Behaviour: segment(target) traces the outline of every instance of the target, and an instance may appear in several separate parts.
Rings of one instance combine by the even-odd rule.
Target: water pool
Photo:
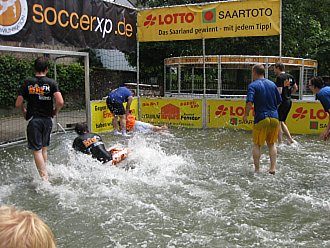
[[[7,148],[0,150],[0,204],[15,205],[20,208],[34,211],[45,220],[54,232],[59,247],[68,248],[129,247],[323,247],[330,247],[330,196],[329,143],[318,141],[316,136],[295,136],[299,144],[292,146],[281,145],[278,150],[278,162],[277,173],[274,177],[266,172],[269,166],[267,148],[263,147],[262,164],[262,172],[255,175],[251,154],[251,132],[228,130],[173,129],[170,135],[135,135],[128,139],[114,137],[109,134],[102,135],[108,148],[113,145],[128,146],[132,152],[126,162],[137,167],[127,172],[122,169],[103,165],[83,154],[77,154],[70,149],[75,134],[71,133],[54,135],[49,150],[49,163],[48,168],[51,184],[37,183],[33,180],[34,166],[32,155],[25,144]]]

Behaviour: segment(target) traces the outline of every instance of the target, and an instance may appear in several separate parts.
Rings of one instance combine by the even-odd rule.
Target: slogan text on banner
[[[155,125],[161,125],[165,124],[171,126],[178,126],[192,128],[202,128],[202,100],[189,100],[167,99],[146,99],[141,99],[141,120]]]
[[[113,126],[112,123],[113,116],[110,112],[108,108],[105,100],[101,100],[103,101],[91,101],[91,131],[95,133],[109,132],[109,131],[113,130]],[[131,109],[134,116],[138,115],[137,114],[137,107],[138,103],[137,99],[134,99],[131,105]]]
[[[142,10],[138,14],[138,40],[141,42],[155,41],[186,40],[208,38],[238,37],[255,36],[268,36],[279,35],[280,31],[280,0],[252,0],[248,1],[221,2],[202,5],[191,5],[172,7]]]

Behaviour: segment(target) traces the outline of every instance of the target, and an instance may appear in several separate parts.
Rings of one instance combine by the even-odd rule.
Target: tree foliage
[[[19,86],[23,79],[29,77],[33,72],[32,61],[24,60],[17,59],[11,56],[0,56],[0,75],[1,73],[0,82],[1,86],[0,89],[0,97],[1,107],[7,107],[14,106]]]
[[[16,58],[12,56],[0,56],[0,75],[1,73],[0,83],[2,86],[0,89],[0,97],[1,107],[14,107],[15,102],[18,92],[18,90],[23,82],[26,78],[33,77],[35,73],[33,68],[34,60],[28,59]],[[66,65],[60,64],[57,65],[57,81],[61,90],[62,94],[67,94],[71,92],[79,91],[84,88],[84,67],[79,64],[75,63],[75,64]],[[50,78],[54,78],[54,66],[52,63],[49,67],[49,71],[48,75]]]
[[[310,58],[318,61],[319,65],[319,75],[329,75],[330,65],[329,57],[330,51],[330,6],[329,1],[319,0],[309,1],[311,0],[282,0],[282,10],[283,14],[282,23],[282,55],[288,57]],[[140,69],[143,76],[150,77],[163,74],[163,62],[165,58],[175,56],[202,55],[202,40],[192,40],[190,41],[147,42],[145,43],[140,43]],[[206,40],[206,55],[212,55],[218,54],[225,55],[270,55],[275,56],[279,55],[279,36],[272,36],[270,37],[244,37],[234,38],[212,39]],[[188,0],[151,0],[153,1],[138,0],[139,6],[149,7],[170,6],[174,5],[204,3],[214,1]],[[136,55],[127,55],[131,64],[136,65]]]

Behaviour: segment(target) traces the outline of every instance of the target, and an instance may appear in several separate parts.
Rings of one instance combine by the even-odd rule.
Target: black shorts
[[[125,115],[126,112],[124,107],[123,103],[119,103],[112,99],[108,97],[106,101],[108,107],[111,113],[115,115]]]
[[[285,101],[281,103],[278,109],[279,119],[279,121],[285,122],[290,111],[292,105],[292,101]]]
[[[28,147],[31,149],[36,151],[42,149],[42,147],[46,147],[49,146],[50,142],[50,136],[52,128],[52,119],[49,117],[33,117],[29,122],[27,128]]]
[[[95,147],[92,147],[91,149],[92,157],[95,158],[100,161],[104,163],[105,163],[112,160],[112,154],[106,150],[104,145],[102,144],[103,145],[99,145]]]

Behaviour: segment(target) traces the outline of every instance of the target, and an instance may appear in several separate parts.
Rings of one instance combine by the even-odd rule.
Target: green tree
[[[31,77],[35,74],[34,67],[34,60],[30,59],[18,58],[11,56],[0,56],[0,83],[2,87],[0,89],[0,96],[1,108],[13,108],[15,104],[15,100],[17,96],[18,90],[21,86],[24,80]],[[57,65],[57,81],[59,85],[61,91],[63,95],[77,92],[81,91],[84,87],[84,68],[79,64],[75,63],[75,64],[66,65],[60,64]],[[52,63],[49,67],[49,72],[48,77],[53,78],[54,76],[54,67]]]
[[[319,64],[319,74],[329,74],[330,66],[330,62],[328,58],[330,53],[330,6],[329,1],[319,0],[310,1],[306,0],[297,1],[295,0],[282,0],[282,7],[283,14],[282,23],[282,55],[288,57],[299,57],[316,59]],[[202,40],[186,41],[152,42],[140,43],[140,68],[142,76],[149,77],[163,74],[163,62],[165,58],[175,56],[202,55]],[[272,36],[270,37],[240,37],[234,38],[212,39],[206,40],[206,55],[220,54],[225,55],[231,54],[236,55],[279,55],[279,36]],[[182,4],[193,4],[210,2],[214,1],[182,0],[168,0],[162,1],[158,0],[150,1],[138,0],[139,6],[149,7],[170,6]],[[136,65],[136,54],[131,54],[127,56],[132,65]]]
[[[303,0],[299,1],[289,0],[283,0],[283,18],[282,22],[283,28],[283,52],[284,56],[288,56],[310,58],[318,60],[319,64],[319,74],[329,74],[330,65],[327,58],[330,53],[330,20],[329,16],[330,10],[330,6],[329,1],[316,0],[312,1]]]

